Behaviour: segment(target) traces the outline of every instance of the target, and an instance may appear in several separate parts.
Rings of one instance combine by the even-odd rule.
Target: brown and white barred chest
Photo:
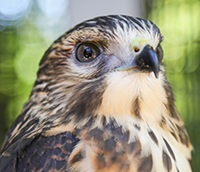
[[[115,172],[119,171],[126,172],[159,172],[163,171],[172,172],[190,172],[191,168],[189,164],[190,154],[192,147],[189,138],[182,121],[178,114],[174,105],[171,89],[168,85],[164,85],[165,78],[161,74],[160,79],[153,78],[152,73],[148,76],[145,74],[139,74],[134,76],[121,73],[114,73],[109,76],[107,81],[108,85],[104,92],[101,105],[96,111],[96,116],[91,117],[86,124],[83,120],[79,127],[80,131],[77,131],[80,141],[73,151],[69,159],[69,166],[72,171],[111,171]],[[150,77],[151,82],[148,81]]]
[[[174,136],[160,127],[151,126],[145,122],[135,123],[131,120],[125,123],[118,121],[113,117],[106,118],[105,116],[100,118],[96,116],[91,118],[80,130],[77,129],[76,133],[79,137],[80,141],[72,152],[69,158],[68,164],[71,171],[90,172],[99,171],[106,172],[104,171],[121,172],[156,172],[160,171],[167,172],[187,172],[191,171],[187,156],[178,149],[188,149],[186,145],[183,145],[180,140],[182,136],[180,135]]]

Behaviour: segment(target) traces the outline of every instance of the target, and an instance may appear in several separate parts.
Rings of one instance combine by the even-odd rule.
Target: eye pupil
[[[99,48],[93,43],[89,42],[86,42],[81,44],[77,47],[76,52],[76,59],[81,62],[89,62],[93,60],[101,54],[99,53],[101,53]]]
[[[84,54],[85,58],[89,58],[92,57],[93,52],[92,51],[89,47],[85,46],[85,49]]]

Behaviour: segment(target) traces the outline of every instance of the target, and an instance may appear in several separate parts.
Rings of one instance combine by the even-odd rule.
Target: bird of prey
[[[121,15],[110,15],[95,18],[80,23],[56,40],[46,52],[41,60],[36,80],[29,99],[25,104],[21,113],[12,125],[7,134],[1,149],[0,162],[0,171],[7,172],[14,172],[35,171],[39,172],[52,171],[83,172],[191,172],[190,163],[192,146],[183,122],[176,109],[172,89],[166,77],[162,61],[163,55],[161,44],[163,37],[158,27],[152,22],[144,19]]]

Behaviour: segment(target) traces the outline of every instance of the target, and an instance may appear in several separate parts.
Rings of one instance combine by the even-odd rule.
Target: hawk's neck
[[[166,107],[168,101],[165,88],[164,87],[164,79],[162,75],[157,80],[152,72],[148,75],[144,73],[140,73],[131,75],[127,75],[121,72],[116,72],[107,77],[107,87],[103,95],[102,102],[100,107],[97,111],[98,114],[108,116],[106,115],[111,115],[123,117],[127,119],[128,117],[134,118],[137,120],[139,119],[144,121],[148,121],[148,123],[154,123],[160,122],[163,116],[168,116],[169,111]]]

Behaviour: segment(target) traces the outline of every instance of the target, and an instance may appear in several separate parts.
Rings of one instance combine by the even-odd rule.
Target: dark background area
[[[111,1],[105,6],[106,1],[95,3],[90,0],[84,1],[84,7],[76,1],[59,0],[55,2],[51,1],[41,1],[21,0],[19,4],[17,1],[8,0],[0,3],[0,146],[2,142],[6,132],[12,123],[22,110],[22,106],[28,98],[34,81],[35,80],[39,62],[45,51],[55,39],[66,31],[76,23],[82,21],[77,16],[85,17],[84,20],[99,15],[111,14],[116,13],[144,17],[153,21],[161,30],[164,36],[163,48],[165,53],[164,57],[164,61],[168,78],[173,88],[175,96],[177,108],[188,130],[192,143],[194,147],[192,165],[194,172],[200,171],[200,114],[200,69],[199,65],[200,55],[200,28],[199,24],[200,10],[200,0],[179,0],[175,1],[171,0],[137,0],[133,1],[129,0],[123,1]],[[77,11],[78,7],[82,10]],[[99,4],[97,7],[94,3]],[[112,3],[115,3],[114,7]]]

